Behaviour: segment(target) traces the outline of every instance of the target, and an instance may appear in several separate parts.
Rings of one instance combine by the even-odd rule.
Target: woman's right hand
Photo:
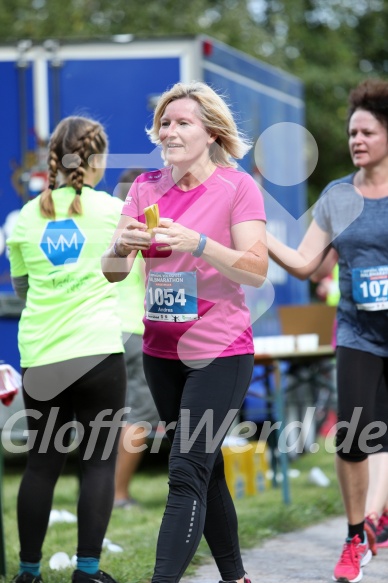
[[[113,235],[110,246],[103,254],[101,260],[101,269],[106,279],[110,282],[119,282],[126,278],[131,269],[138,251],[148,250],[151,245],[151,236],[147,231],[147,225],[122,214],[118,225]]]
[[[147,225],[136,220],[132,219],[121,231],[116,240],[116,250],[119,254],[124,256],[127,255],[133,251],[140,251],[149,249],[151,244],[151,234],[147,232]]]

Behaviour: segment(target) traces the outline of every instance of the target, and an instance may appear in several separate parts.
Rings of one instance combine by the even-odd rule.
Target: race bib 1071
[[[371,311],[388,310],[388,266],[379,266],[368,268],[352,268],[352,288],[353,298],[358,309]]]

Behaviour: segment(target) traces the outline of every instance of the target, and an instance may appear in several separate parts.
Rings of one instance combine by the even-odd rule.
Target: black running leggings
[[[152,581],[156,583],[175,583],[179,580],[193,557],[203,533],[206,539],[220,572],[222,579],[232,581],[245,576],[239,547],[237,518],[233,502],[225,481],[223,458],[221,450],[222,441],[234,417],[241,405],[250,382],[253,368],[253,355],[243,355],[215,359],[205,366],[194,365],[190,367],[178,360],[170,360],[144,355],[145,374],[161,419],[167,424],[177,422],[175,429],[168,429],[167,434],[171,444],[169,464],[169,495],[158,538],[155,569]]]
[[[30,368],[23,371],[23,395],[28,417],[29,448],[27,464],[19,490],[17,510],[20,545],[20,560],[28,562],[39,562],[42,555],[42,548],[49,520],[55,486],[67,456],[67,446],[70,442],[70,430],[65,430],[75,418],[85,432],[79,446],[81,469],[81,481],[77,512],[78,516],[78,556],[99,558],[112,508],[114,495],[114,475],[117,446],[120,429],[119,423],[111,423],[116,412],[124,407],[126,384],[126,370],[123,353],[73,359],[45,367]],[[67,385],[66,376],[73,378],[82,375],[57,395],[49,398],[59,385]]]
[[[385,406],[376,408],[376,398],[379,390],[380,392],[388,387],[388,357],[380,357],[364,351],[343,347],[337,347],[337,356],[336,360],[337,368],[338,416],[339,426],[336,436],[337,453],[342,459],[353,462],[359,462],[365,460],[371,452],[369,448],[384,447],[379,451],[386,451],[387,435],[372,438],[377,428],[372,430],[371,424],[380,421],[388,425],[387,410]],[[371,429],[369,439],[365,429],[369,424]],[[341,428],[341,422],[346,422],[345,426]],[[383,400],[380,394],[378,404]],[[382,402],[387,400],[387,395]]]

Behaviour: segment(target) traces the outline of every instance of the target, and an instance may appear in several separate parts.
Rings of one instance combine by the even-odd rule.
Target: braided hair
[[[49,218],[55,218],[55,210],[52,192],[56,187],[59,171],[65,178],[67,183],[75,189],[75,196],[68,210],[68,216],[82,215],[82,206],[80,197],[84,183],[84,177],[89,165],[89,157],[94,154],[103,154],[108,148],[108,139],[101,124],[90,119],[76,116],[71,116],[62,120],[58,125],[52,135],[49,143],[48,162],[48,173],[49,187],[40,195],[40,209],[42,216]]]

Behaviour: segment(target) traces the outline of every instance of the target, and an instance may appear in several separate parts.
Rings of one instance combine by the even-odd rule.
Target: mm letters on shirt
[[[52,264],[56,266],[68,263],[74,263],[78,260],[86,239],[82,232],[73,219],[68,219],[57,221],[50,221],[46,227],[41,240],[40,247],[47,258]]]

